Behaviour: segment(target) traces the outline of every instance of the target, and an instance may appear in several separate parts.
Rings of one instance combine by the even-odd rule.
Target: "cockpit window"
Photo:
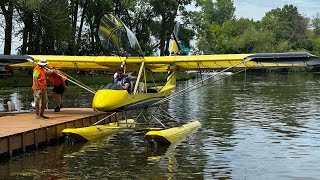
[[[121,86],[117,84],[113,83],[108,83],[107,85],[102,88],[102,89],[106,89],[119,90],[123,90],[125,89]]]

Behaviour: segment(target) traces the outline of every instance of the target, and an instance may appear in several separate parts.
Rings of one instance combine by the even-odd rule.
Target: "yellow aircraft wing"
[[[128,71],[135,71],[139,70],[141,62],[144,61],[147,68],[154,72],[166,72],[173,67],[179,70],[215,69],[225,69],[230,67],[243,68],[259,68],[282,67],[305,66],[314,66],[320,64],[320,58],[308,53],[262,53],[260,54],[234,54],[212,55],[202,55],[180,56],[160,56],[134,57],[104,56],[74,56],[52,55],[32,55],[24,56],[24,60],[29,58],[29,62],[25,63],[15,64],[14,67],[26,67],[32,68],[41,59],[46,59],[49,63],[48,67],[55,67],[59,69],[95,70],[100,70],[113,71],[124,62]],[[5,57],[0,57],[1,60]]]

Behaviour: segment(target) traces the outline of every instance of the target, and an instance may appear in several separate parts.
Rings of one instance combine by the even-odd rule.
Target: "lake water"
[[[147,145],[144,139],[145,132],[129,131],[122,131],[110,137],[90,142],[71,145],[64,143],[43,148],[36,151],[16,156],[11,159],[0,159],[0,179],[162,179],[319,179],[320,175],[320,90],[320,74],[312,73],[289,73],[287,74],[243,74],[230,77],[218,82],[211,80],[210,84],[174,99],[164,104],[164,108],[173,116],[177,117],[182,122],[186,122],[190,119],[198,119],[202,125],[197,131],[178,142],[167,147],[162,147],[153,152]],[[12,90],[0,90],[0,111],[6,111],[6,101],[10,100],[17,102],[19,110],[29,110],[32,99],[32,92],[28,89],[16,89]],[[71,87],[64,96],[64,107],[90,107],[92,95]],[[179,82],[178,89],[184,88],[198,80],[191,80],[186,82]]]

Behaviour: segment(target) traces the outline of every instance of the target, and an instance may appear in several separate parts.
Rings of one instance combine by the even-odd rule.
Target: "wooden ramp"
[[[0,117],[0,154],[9,153],[11,157],[14,150],[22,150],[22,152],[26,152],[26,147],[32,146],[37,148],[39,143],[47,143],[53,140],[57,140],[63,136],[61,132],[66,128],[81,127],[89,126],[105,117],[111,113],[100,112],[96,112],[89,108],[63,108],[61,112],[54,112],[51,110],[46,110],[44,114],[50,118],[45,120],[41,119],[36,119],[34,112],[26,113],[16,114]],[[117,116],[114,116],[104,120],[104,123],[114,122]]]

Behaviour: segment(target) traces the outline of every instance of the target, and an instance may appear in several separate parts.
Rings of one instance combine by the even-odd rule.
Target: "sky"
[[[320,13],[320,0],[234,0],[234,5],[236,8],[235,14],[237,18],[243,17],[248,18],[255,20],[261,20],[261,18],[265,16],[265,13],[269,11],[278,7],[281,8],[286,4],[291,4],[298,7],[299,12],[304,16],[311,18],[312,18],[316,17],[316,13]]]

